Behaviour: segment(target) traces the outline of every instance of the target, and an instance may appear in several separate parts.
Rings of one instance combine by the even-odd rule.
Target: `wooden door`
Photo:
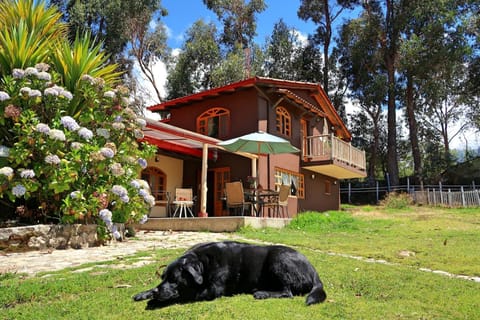
[[[216,168],[212,169],[214,172],[214,181],[213,185],[214,201],[214,216],[222,216],[226,214],[226,212],[223,205],[224,203],[223,199],[224,195],[224,191],[225,183],[230,181],[230,167],[223,167],[221,168]]]

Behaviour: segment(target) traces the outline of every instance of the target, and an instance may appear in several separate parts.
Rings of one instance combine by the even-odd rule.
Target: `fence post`
[[[376,182],[376,202],[378,205],[379,201],[379,184],[377,180]]]
[[[410,184],[409,177],[407,177],[407,191],[406,189],[407,193],[410,193]]]
[[[442,205],[444,204],[443,193],[442,184],[443,183],[439,182],[439,186],[440,198],[440,204]]]
[[[448,189],[447,198],[447,206],[449,207],[453,207],[452,200],[452,196],[451,189]]]
[[[436,200],[435,189],[433,189],[433,201],[435,207],[436,205]]]
[[[473,190],[476,190],[475,181],[473,180],[472,182],[472,186]]]
[[[386,175],[387,185],[387,191],[390,192],[390,181],[389,174],[387,171]]]
[[[348,185],[348,203],[351,204],[351,182],[349,182]]]
[[[479,193],[480,191],[478,190],[473,191],[475,192],[475,196],[477,203],[478,206],[480,206],[480,197]]]
[[[465,207],[466,203],[465,202],[465,197],[464,188],[465,187],[461,186],[461,195],[462,203],[462,207]]]

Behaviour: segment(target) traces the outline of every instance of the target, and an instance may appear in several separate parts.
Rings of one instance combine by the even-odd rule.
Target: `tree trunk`
[[[409,127],[409,133],[413,159],[414,163],[414,178],[417,184],[423,185],[423,171],[420,150],[418,138],[418,129],[416,120],[415,115],[414,94],[413,83],[413,77],[407,73],[406,103],[406,111]]]
[[[387,57],[386,61],[388,78],[388,115],[387,119],[388,123],[388,133],[387,162],[387,169],[389,176],[390,180],[390,184],[395,187],[399,185],[399,174],[398,161],[397,148],[396,115],[395,88],[395,71],[393,59],[392,57]]]
[[[332,35],[331,24],[331,20],[328,0],[324,0],[324,4],[323,6],[324,10],[325,22],[325,29],[324,46],[324,50],[323,54],[324,58],[323,79],[323,88],[328,97],[329,95],[329,48],[331,40]]]
[[[397,44],[398,30],[395,24],[395,16],[393,0],[386,0],[386,6],[387,8],[385,26],[385,36],[383,40],[384,60],[387,71],[388,83],[388,95],[387,99],[388,109],[388,114],[387,118],[388,126],[388,130],[387,165],[387,169],[390,181],[390,185],[395,188],[399,183],[399,174],[397,150],[396,114],[396,96],[395,65],[395,58],[397,54]]]

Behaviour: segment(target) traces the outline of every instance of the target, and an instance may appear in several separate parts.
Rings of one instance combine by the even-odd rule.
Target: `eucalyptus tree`
[[[208,9],[213,11],[221,22],[223,26],[223,31],[221,37],[221,42],[231,50],[235,50],[236,45],[245,48],[250,47],[256,34],[257,23],[256,18],[256,14],[263,12],[267,7],[264,0],[202,0]]]
[[[155,18],[155,12],[151,12],[148,7],[144,7],[145,13],[130,17],[126,26],[129,39],[130,48],[129,53],[136,61],[141,72],[152,86],[155,93],[154,99],[158,102],[162,102],[161,87],[157,80],[158,76],[155,71],[155,67],[159,62],[168,63],[171,57],[171,50],[167,44],[167,31],[166,27],[159,17]],[[159,11],[159,16],[165,16],[169,13],[163,8]],[[151,27],[152,22],[154,22],[154,27]]]
[[[265,72],[268,77],[277,78],[288,80],[299,80],[299,70],[296,65],[298,58],[297,58],[302,47],[297,33],[294,28],[289,27],[281,18],[274,26],[272,34],[267,41],[266,46],[266,51]]]
[[[130,30],[130,26],[133,20],[137,24],[149,25],[152,15],[166,13],[161,6],[161,0],[139,0],[135,1],[125,0],[50,0],[50,4],[58,6],[63,14],[64,20],[68,22],[69,28],[70,39],[74,39],[77,33],[91,32],[94,37],[98,42],[103,44],[103,49],[109,54],[112,61],[125,61],[123,69],[129,65],[125,55],[125,50],[131,39]]]
[[[172,99],[208,89],[212,86],[211,77],[212,72],[221,63],[221,50],[217,36],[217,31],[216,26],[212,23],[206,23],[202,20],[197,20],[187,32],[185,41],[180,51],[170,64],[168,69],[169,73],[167,77],[167,91],[168,99]]]
[[[334,27],[336,20],[340,18],[345,11],[345,10],[352,9],[362,1],[356,0],[302,0],[298,11],[298,15],[301,19],[306,21],[310,20],[318,26],[314,38],[317,43],[323,46],[323,79],[322,84],[325,91],[329,93],[331,85],[329,71],[332,64],[330,60],[331,50],[330,46],[333,42],[335,32]]]
[[[424,1],[420,4],[412,1],[410,9],[411,13],[405,23],[405,27],[399,52],[399,71],[402,76],[400,80],[403,87],[406,115],[409,125],[410,141],[414,163],[414,175],[421,182],[423,178],[422,153],[419,140],[418,119],[422,119],[422,125],[428,126],[439,134],[443,141],[444,155],[447,165],[451,160],[449,142],[468,125],[465,116],[469,99],[467,91],[468,78],[464,75],[468,74],[467,68],[469,57],[472,51],[463,26],[469,5],[464,0],[450,0],[448,1]],[[457,126],[456,132],[452,132],[453,126]]]
[[[350,117],[352,129],[359,124],[358,117],[363,118],[361,127],[364,131],[355,130],[358,139],[368,141],[363,145],[367,148],[369,182],[373,183],[379,172],[377,168],[381,153],[380,142],[384,134],[385,120],[382,111],[386,101],[387,89],[387,75],[384,66],[381,48],[378,42],[378,20],[372,19],[364,12],[356,19],[352,19],[342,27],[338,44],[338,50],[341,57],[341,68],[348,80],[350,97],[360,108],[361,112]]]

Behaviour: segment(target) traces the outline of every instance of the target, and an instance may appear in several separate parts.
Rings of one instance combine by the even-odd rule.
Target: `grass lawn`
[[[328,297],[325,303],[308,307],[304,305],[305,298],[256,300],[249,294],[222,298],[212,301],[178,305],[151,311],[144,310],[145,302],[134,303],[131,299],[132,295],[158,284],[158,266],[167,264],[184,250],[155,250],[127,257],[122,263],[133,263],[145,256],[153,256],[157,262],[143,267],[119,270],[108,267],[114,262],[99,264],[91,271],[78,273],[67,270],[28,278],[12,274],[0,274],[0,319],[290,319],[480,319],[480,283],[419,270],[425,268],[480,277],[480,214],[473,210],[457,210],[418,208],[399,211],[386,211],[372,206],[322,214],[305,214],[292,222],[291,226],[282,230],[265,229],[259,230],[246,229],[239,232],[244,237],[294,246],[308,257],[317,269],[324,283]],[[368,262],[366,258],[386,260],[389,264]],[[357,260],[351,256],[365,257]]]

